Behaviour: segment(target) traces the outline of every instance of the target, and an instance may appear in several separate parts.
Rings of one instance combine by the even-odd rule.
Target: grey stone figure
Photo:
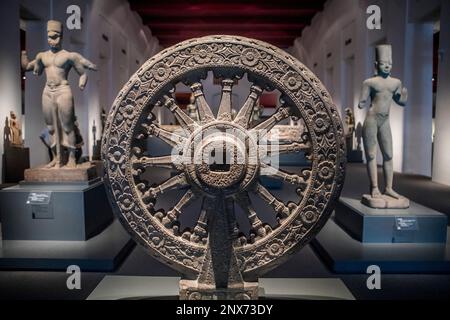
[[[52,138],[52,150],[54,154],[54,159],[46,166],[49,168],[58,168],[64,165],[70,168],[76,167],[76,141],[74,101],[71,89],[68,82],[68,74],[73,67],[80,76],[79,83],[79,88],[83,91],[87,82],[87,75],[84,69],[93,70],[97,70],[96,66],[78,53],[74,52],[69,52],[62,49],[63,26],[61,22],[53,20],[49,20],[47,24],[48,42],[50,50],[38,53],[33,61],[30,62],[25,51],[22,51],[22,68],[26,71],[33,71],[33,75],[41,75],[44,70],[47,78],[42,97],[42,103],[44,118],[50,134]],[[67,148],[69,152],[68,160],[66,164],[62,164],[62,153],[63,147]]]
[[[191,94],[190,98],[190,102],[187,106],[186,108],[188,114],[191,119],[197,122],[199,121],[199,116],[197,107],[195,104],[195,98],[193,94]]]
[[[4,146],[9,146],[11,142],[11,133],[10,122],[8,117],[6,117],[5,120],[4,128],[3,133],[3,142]]]
[[[353,139],[355,131],[355,120],[353,112],[351,108],[346,108],[345,111],[345,122],[347,129],[345,137],[346,139],[347,152],[349,152],[353,150]]]
[[[405,208],[409,207],[409,200],[401,196],[393,190],[393,144],[389,118],[389,114],[392,100],[401,106],[405,106],[407,99],[407,89],[403,87],[400,80],[390,76],[392,65],[392,49],[390,45],[380,45],[376,47],[376,60],[375,65],[377,72],[375,76],[364,81],[360,99],[359,108],[363,108],[370,97],[371,103],[363,127],[363,140],[367,163],[367,168],[370,181],[370,195],[363,195],[362,201],[364,204],[374,208]],[[378,143],[383,156],[383,169],[386,186],[384,194],[380,192],[378,184],[377,159],[376,161],[377,147]]]

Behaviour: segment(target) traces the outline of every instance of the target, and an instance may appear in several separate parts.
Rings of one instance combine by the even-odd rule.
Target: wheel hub
[[[254,138],[250,136],[247,130],[230,122],[223,121],[210,124],[200,128],[197,132],[193,133],[187,143],[183,153],[186,160],[185,171],[190,179],[199,189],[204,191],[210,195],[224,195],[228,196],[233,195],[237,192],[245,190],[256,179],[259,166],[259,160],[257,152],[258,146]]]

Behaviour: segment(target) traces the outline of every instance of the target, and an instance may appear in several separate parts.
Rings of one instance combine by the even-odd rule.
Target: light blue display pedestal
[[[311,243],[313,247],[332,271],[339,273],[350,273],[348,274],[361,273],[366,274],[368,266],[375,265],[380,267],[382,274],[389,273],[399,274],[400,273],[450,274],[450,238],[446,244],[440,243],[364,243],[359,241],[352,237],[345,231],[335,223],[334,219],[330,219],[316,237]]]
[[[104,230],[113,220],[113,215],[106,194],[103,182],[99,179],[94,181],[81,183],[24,183],[0,190],[0,219],[2,227],[2,240],[57,240],[61,241],[86,240]]]
[[[358,240],[364,243],[445,243],[447,240],[447,216],[441,213],[413,202],[410,203],[410,207],[406,209],[373,209],[362,204],[359,199],[354,199],[341,197],[338,202],[335,212],[335,221],[339,225],[353,237]]]

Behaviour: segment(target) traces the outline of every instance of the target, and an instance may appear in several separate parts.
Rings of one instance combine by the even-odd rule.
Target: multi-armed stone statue
[[[85,87],[87,82],[87,75],[84,69],[96,70],[96,66],[78,53],[74,52],[69,52],[62,49],[63,24],[58,21],[50,20],[47,25],[48,39],[50,50],[38,53],[36,57],[33,61],[29,62],[26,52],[22,50],[22,68],[26,71],[32,71],[36,75],[41,75],[44,70],[47,78],[42,97],[42,103],[44,118],[50,134],[52,138],[52,148],[54,155],[54,159],[46,166],[50,168],[58,168],[64,165],[70,168],[76,167],[76,145],[74,101],[71,89],[68,82],[68,74],[73,67],[80,76],[79,87],[82,91]],[[67,148],[69,154],[67,164],[62,164],[62,158],[63,147]]]
[[[362,200],[363,204],[367,205],[374,208],[405,208],[409,207],[409,200],[401,196],[393,190],[393,146],[392,137],[389,119],[389,114],[392,100],[401,106],[405,106],[407,98],[407,89],[403,87],[401,81],[390,76],[392,65],[392,50],[390,45],[380,45],[376,47],[376,60],[375,65],[378,73],[375,76],[364,81],[359,106],[362,109],[370,98],[371,102],[363,127],[363,140],[367,163],[367,168],[370,181],[370,195],[363,195]],[[384,194],[381,194],[378,185],[377,158],[376,160],[377,148],[377,140],[383,156],[383,168],[386,186]]]

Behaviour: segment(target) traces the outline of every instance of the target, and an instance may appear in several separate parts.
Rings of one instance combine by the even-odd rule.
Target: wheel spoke
[[[160,138],[162,140],[168,144],[174,147],[182,145],[186,142],[186,138],[174,133],[168,131],[159,127],[158,125],[154,124],[146,125],[148,124],[143,124],[142,126],[147,130],[147,134],[153,136]]]
[[[303,187],[307,184],[305,180],[300,176],[296,174],[291,174],[279,169],[273,167],[267,164],[263,163],[261,163],[261,175],[266,176],[274,176],[279,178],[289,183],[294,185],[298,185]]]
[[[222,95],[218,113],[217,119],[223,121],[232,121],[232,117],[231,113],[232,107],[232,88],[234,81],[230,79],[225,79],[223,80],[222,81]]]
[[[177,164],[181,162],[181,156],[173,155],[167,155],[169,156],[151,157],[142,157],[138,159],[133,161],[133,164],[136,164],[140,165],[144,167],[152,167],[171,168],[176,167]]]
[[[259,97],[262,93],[262,89],[259,87],[255,85],[253,85],[250,89],[250,93],[247,99],[242,107],[239,111],[234,121],[234,123],[238,124],[245,128],[248,128],[250,119],[254,108],[257,101]]]
[[[164,226],[169,227],[172,225],[175,220],[177,220],[181,213],[182,208],[187,206],[191,203],[196,199],[196,195],[192,190],[188,190],[182,197],[174,207],[169,211],[168,211],[167,215],[163,217],[161,222],[162,222]]]
[[[311,147],[309,143],[301,143],[293,142],[295,143],[285,144],[275,144],[265,145],[259,146],[259,155],[261,158],[268,157],[278,156],[279,155],[289,153],[294,153],[304,151],[308,151],[312,148]]]
[[[251,203],[249,196],[247,192],[242,194],[238,194],[235,198],[235,200],[242,209],[244,210],[251,225],[252,230],[255,232],[257,239],[266,236],[271,230],[270,226],[266,225],[265,227],[264,225],[258,216]]]
[[[201,211],[195,227],[194,227],[192,235],[190,236],[190,240],[196,243],[203,242],[203,239],[206,239],[207,235],[207,210],[205,204],[205,198],[203,198]]]
[[[193,83],[195,84],[191,85],[191,89],[194,95],[196,104],[198,110],[199,116],[200,121],[204,124],[204,123],[208,123],[215,120],[214,116],[211,110],[211,109],[205,99],[201,83]]]
[[[260,139],[264,137],[277,123],[289,117],[290,115],[290,108],[288,107],[281,107],[277,109],[277,110],[272,116],[258,125],[254,128],[251,130],[258,132],[258,139]]]
[[[184,172],[180,174],[172,177],[155,187],[151,187],[147,192],[145,192],[143,197],[144,199],[148,199],[149,198],[154,199],[159,195],[164,193],[165,191],[173,189],[177,187],[184,187],[189,185],[185,177],[185,176]]]
[[[192,119],[176,104],[175,99],[172,98],[167,96],[164,96],[164,103],[163,105],[172,112],[174,116],[180,124],[181,125],[183,129],[190,131],[188,132],[193,132],[199,125]]]
[[[256,183],[256,186],[254,190],[255,194],[257,195],[270,205],[274,210],[277,214],[279,214],[281,218],[285,218],[289,216],[290,213],[292,208],[290,208],[280,201],[274,196],[263,186],[259,183]]]

